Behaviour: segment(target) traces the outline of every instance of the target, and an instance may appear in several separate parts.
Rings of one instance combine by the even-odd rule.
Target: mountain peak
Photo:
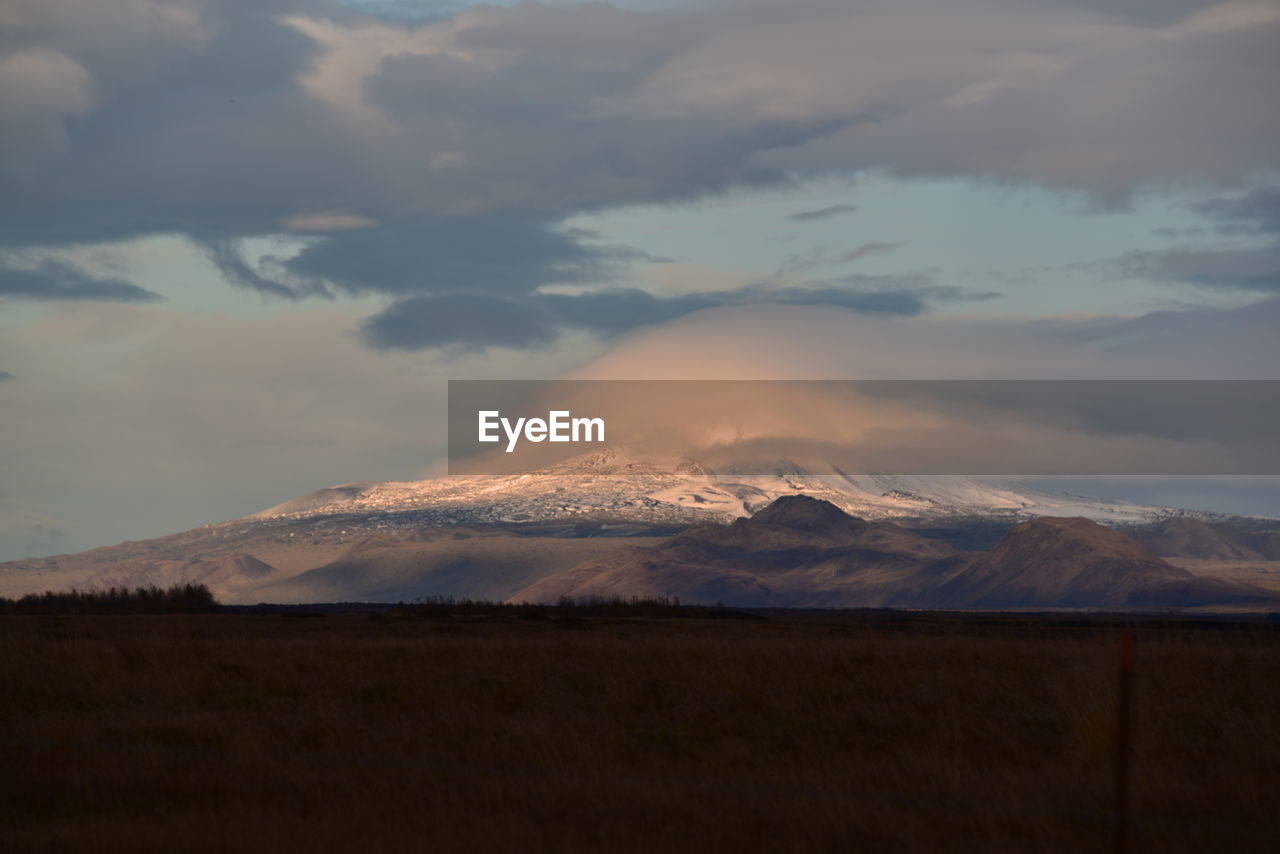
[[[1253,533],[1223,524],[1210,524],[1202,520],[1189,517],[1179,517],[1170,521],[1158,530],[1146,530],[1138,532],[1137,537],[1155,553],[1171,557],[1229,560],[1247,560],[1274,559],[1273,555],[1280,555],[1280,539],[1273,545],[1266,534]]]
[[[783,495],[758,511],[750,518],[752,523],[778,525],[805,531],[829,530],[832,526],[846,527],[850,525],[863,526],[867,524],[864,520],[846,513],[831,502],[806,495]]]
[[[1051,550],[1060,557],[1075,552],[1081,552],[1147,562],[1163,563],[1147,547],[1125,534],[1083,517],[1041,517],[1020,523],[1011,528],[992,552],[993,557],[1029,553],[1038,553]]]
[[[945,607],[1119,607],[1137,590],[1186,582],[1192,575],[1163,561],[1135,539],[1083,517],[1060,518],[1044,517],[1024,522],[1011,528],[997,545],[944,584],[944,596],[937,602]]]
[[[871,523],[846,513],[833,503],[804,495],[786,495],[778,498],[752,516],[738,519],[728,526],[709,524],[694,526],[671,540],[672,546],[681,547],[694,543],[722,548],[762,552],[775,552],[791,550],[813,551],[846,547],[918,557],[943,557],[954,553],[954,549],[941,541],[925,538],[889,522]]]

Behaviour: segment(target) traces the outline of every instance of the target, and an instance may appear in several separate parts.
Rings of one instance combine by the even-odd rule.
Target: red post
[[[1134,668],[1134,658],[1135,638],[1132,630],[1126,629],[1120,635],[1120,675],[1118,705],[1118,720],[1115,771],[1115,850],[1120,854],[1128,852],[1129,832],[1130,731],[1132,683]]]

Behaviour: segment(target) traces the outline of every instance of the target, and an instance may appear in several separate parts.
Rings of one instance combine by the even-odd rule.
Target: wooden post
[[[1120,636],[1120,674],[1118,702],[1117,737],[1115,763],[1115,850],[1120,854],[1126,854],[1129,849],[1129,831],[1130,733],[1132,684],[1134,669],[1134,658],[1135,638],[1132,630],[1126,628]]]

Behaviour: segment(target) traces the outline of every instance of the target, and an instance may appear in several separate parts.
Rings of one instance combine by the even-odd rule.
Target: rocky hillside
[[[1133,538],[1084,518],[1040,518],[1014,526],[989,552],[960,552],[945,542],[924,537],[889,522],[870,523],[847,514],[826,501],[802,496],[781,497],[754,516],[725,525],[698,525],[654,547],[633,547],[544,578],[511,597],[513,601],[553,601],[563,596],[677,596],[689,602],[717,602],[744,607],[1052,608],[1097,608],[1187,606],[1268,602],[1275,594],[1248,585],[1207,581],[1163,561]]]

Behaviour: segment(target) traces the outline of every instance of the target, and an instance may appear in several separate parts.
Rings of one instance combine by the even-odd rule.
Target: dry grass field
[[[9,851],[644,851],[1051,851],[1110,850],[1117,682],[1116,626],[1062,618],[771,619],[767,621],[610,619],[494,620],[351,614],[304,617],[217,614],[197,616],[0,616],[0,833]],[[1280,839],[1280,631],[1274,623],[1219,628],[1172,622],[1139,625],[1134,714],[1132,851],[1274,850]]]

